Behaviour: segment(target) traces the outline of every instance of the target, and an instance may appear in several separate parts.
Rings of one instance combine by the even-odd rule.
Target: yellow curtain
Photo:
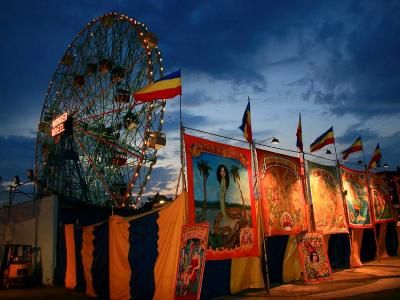
[[[231,269],[230,284],[231,293],[236,293],[249,288],[264,288],[264,283],[262,275],[261,262],[260,256],[257,257],[250,257],[236,258],[232,259]],[[256,208],[258,235],[258,239],[259,249],[263,248],[262,247],[262,242],[261,237],[263,234],[261,230],[261,217],[259,213],[258,205],[259,201],[255,201],[256,203]]]
[[[76,262],[75,251],[74,228],[74,224],[66,224],[64,227],[65,232],[66,252],[66,259],[67,257],[66,266],[65,287],[72,289],[74,289],[76,285]]]
[[[154,269],[155,291],[153,299],[161,299],[166,300],[174,298],[174,292],[178,260],[182,225],[184,225],[186,219],[185,210],[187,199],[187,193],[182,193],[171,205],[159,211],[159,217],[157,221],[159,229],[158,248],[158,255]]]
[[[360,253],[362,240],[363,234],[363,229],[361,228],[352,228],[351,231],[351,246],[350,265],[353,267],[360,267],[363,265],[360,259]]]
[[[82,247],[81,251],[83,268],[86,285],[86,294],[93,297],[97,297],[93,287],[91,269],[93,261],[93,257],[94,245],[93,247],[94,233],[93,235],[94,226],[83,226],[82,243]]]
[[[129,228],[130,224],[122,216],[111,216],[109,219],[109,269],[110,299],[115,300],[121,300],[130,299],[130,285],[131,271],[128,257],[129,247]]]
[[[285,252],[283,264],[283,270],[282,274],[283,278],[283,282],[289,282],[301,279],[301,274],[302,270],[301,266],[300,259],[297,247],[297,241],[295,235],[290,235],[288,240],[287,245]],[[268,259],[273,259],[272,257]]]
[[[384,258],[388,257],[388,255],[386,249],[386,241],[387,227],[387,223],[384,223],[380,224],[380,229],[378,241],[377,258]]]

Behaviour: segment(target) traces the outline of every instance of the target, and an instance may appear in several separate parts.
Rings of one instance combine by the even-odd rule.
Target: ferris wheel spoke
[[[134,156],[139,157],[142,155],[135,153],[134,153],[112,142],[92,132],[86,131],[88,130],[83,130],[83,128],[81,128],[83,133],[84,133],[101,142],[103,142],[102,143],[117,149],[125,153]]]
[[[84,145],[79,139],[74,136],[74,138],[76,142],[80,147],[83,153],[91,166],[93,170],[96,174],[102,184],[103,188],[109,193],[110,197],[112,197],[112,194],[106,181],[102,174],[98,171],[96,165],[93,161],[89,153]]]
[[[135,105],[136,104],[131,104],[129,105],[123,106],[112,110],[106,111],[96,115],[92,115],[86,118],[76,120],[75,122],[81,123],[82,122],[88,121],[88,120],[100,118],[114,113],[123,111],[125,109],[130,109],[134,107]]]

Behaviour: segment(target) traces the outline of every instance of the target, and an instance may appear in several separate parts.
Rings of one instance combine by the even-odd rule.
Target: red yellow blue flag
[[[327,145],[332,144],[335,142],[334,137],[333,127],[331,127],[324,133],[313,142],[310,146],[310,152],[313,152],[318,150],[322,148]]]
[[[345,150],[343,152],[342,150],[343,160],[346,160],[349,155],[353,153],[358,152],[363,150],[362,140],[360,135],[353,144]]]
[[[244,138],[250,143],[252,143],[253,142],[252,137],[251,119],[250,106],[250,99],[248,99],[248,103],[245,111],[243,115],[241,127],[240,125],[239,129],[243,131]]]
[[[174,97],[178,95],[182,95],[181,76],[181,71],[179,70],[175,72],[163,77],[154,83],[149,85],[134,93],[133,97],[137,101],[152,101],[158,99],[169,99]]]
[[[378,168],[376,167],[380,166],[380,162],[382,157],[382,154],[378,143],[377,146],[374,152],[370,162],[368,166],[368,169],[374,168]]]

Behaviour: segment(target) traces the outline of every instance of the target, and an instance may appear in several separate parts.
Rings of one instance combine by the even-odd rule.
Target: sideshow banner
[[[359,228],[372,228],[372,223],[369,204],[368,197],[365,172],[353,170],[345,167],[341,165],[341,173],[343,188],[344,193],[346,194],[345,199],[347,207],[348,212],[349,224],[350,227]]]
[[[262,206],[261,204],[265,236],[297,234],[301,232],[306,231],[308,227],[307,208],[304,192],[303,180],[300,176],[300,159],[257,149],[258,164],[260,181]]]
[[[325,234],[348,233],[347,223],[345,215],[344,204],[341,195],[340,186],[337,168],[334,166],[327,166],[308,161],[307,162],[307,167],[310,184],[310,186],[316,230]]]
[[[178,260],[178,264],[174,299],[178,299],[193,300],[200,299],[202,280],[204,271],[205,259],[205,253],[207,248],[209,228],[209,223],[198,223],[200,224],[187,225],[183,225],[182,228],[179,259]]]
[[[297,236],[297,245],[301,263],[303,270],[305,283],[306,282],[312,283],[332,279],[332,272],[323,236],[321,233],[313,232],[315,233],[303,233]]]
[[[191,223],[205,222],[209,223],[210,227],[206,256],[207,260],[229,259],[237,257],[258,256],[257,230],[253,194],[251,161],[250,150],[235,147],[191,136],[184,134],[186,155],[189,203],[189,219]]]
[[[374,219],[376,223],[380,223],[389,222],[394,220],[391,204],[391,197],[385,174],[370,174],[370,184],[371,200],[373,205]]]

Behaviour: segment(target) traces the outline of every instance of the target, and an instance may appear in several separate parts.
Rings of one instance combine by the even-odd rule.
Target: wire
[[[231,140],[237,141],[243,143],[248,143],[248,141],[246,140],[239,139],[226,136],[201,130],[189,127],[184,126],[182,125],[183,128],[186,129],[214,136]],[[285,151],[292,153],[299,153],[298,151],[269,145],[264,145],[266,144],[254,142],[255,145],[258,145],[278,150]],[[309,156],[318,158],[334,162],[336,162],[336,160],[319,156],[317,155],[306,152],[304,152],[304,154]],[[358,163],[346,162],[346,164],[360,165]]]

